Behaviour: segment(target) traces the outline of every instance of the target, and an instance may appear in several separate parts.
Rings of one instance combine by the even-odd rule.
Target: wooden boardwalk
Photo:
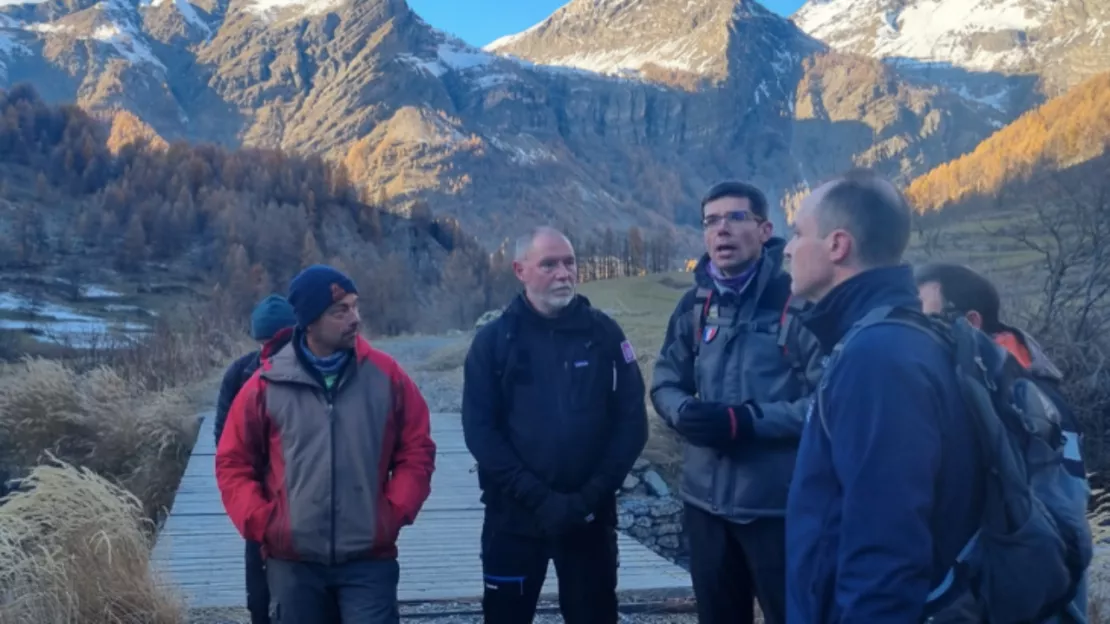
[[[432,434],[438,446],[436,470],[433,477],[432,492],[415,523],[403,529],[398,542],[401,573],[398,592],[402,602],[449,601],[469,602],[479,600],[482,592],[479,545],[482,512],[476,475],[470,471],[475,462],[464,445],[459,414],[432,414]],[[214,478],[214,440],[211,414],[206,415],[170,516],[155,546],[153,565],[163,578],[181,589],[191,607],[236,607],[245,605],[243,541],[224,512]],[[620,561],[618,590],[624,596],[649,595],[653,597],[689,596],[689,574],[623,533],[619,537]],[[553,565],[549,569],[544,594],[548,599],[558,595]]]

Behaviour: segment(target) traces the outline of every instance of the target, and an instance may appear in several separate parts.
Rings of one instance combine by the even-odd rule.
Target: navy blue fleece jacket
[[[827,368],[819,392],[824,392],[826,433],[813,407],[804,430],[787,508],[789,621],[810,624],[903,624],[920,621],[928,593],[940,583],[951,563],[978,526],[981,477],[973,431],[946,350],[925,333],[902,325],[875,325],[858,333]],[[828,354],[845,333],[875,307],[889,305],[921,310],[910,267],[869,270],[841,284],[815,306],[805,321]]]

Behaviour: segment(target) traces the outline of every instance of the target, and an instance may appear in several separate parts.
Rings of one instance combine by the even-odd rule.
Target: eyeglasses
[[[731,223],[737,223],[750,221],[758,223],[764,221],[752,213],[747,211],[730,211],[720,215],[706,215],[701,221],[703,228],[708,229],[715,227],[724,221]]]

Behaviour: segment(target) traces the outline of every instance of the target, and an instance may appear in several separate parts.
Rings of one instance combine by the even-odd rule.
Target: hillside
[[[825,71],[814,57],[829,50],[753,0],[700,0],[693,18],[683,14],[687,3],[674,0],[572,2],[549,20],[490,53],[430,27],[401,0],[180,0],[176,1],[106,0],[97,4],[51,2],[0,6],[6,44],[0,52],[0,86],[29,82],[51,103],[77,103],[94,115],[126,110],[166,141],[186,140],[317,155],[346,166],[351,182],[366,192],[375,205],[405,217],[421,205],[437,216],[454,219],[491,249],[525,225],[543,222],[586,233],[641,227],[646,233],[670,230],[684,251],[697,246],[696,199],[713,182],[724,177],[744,177],[766,188],[774,204],[789,201],[813,179],[858,164],[871,164],[902,180],[970,149],[1004,119],[988,105],[927,85],[911,84],[895,70]],[[551,62],[574,52],[598,62]],[[859,64],[846,56],[837,61],[849,67]]]
[[[399,217],[360,201],[344,170],[315,157],[297,157],[270,150],[229,151],[210,145],[125,143],[123,137],[135,132],[126,118],[107,127],[75,107],[49,107],[28,87],[0,93],[0,235],[3,239],[0,267],[9,289],[31,273],[39,285],[66,284],[75,293],[87,284],[108,284],[124,293],[175,293],[188,299],[212,296],[211,285],[218,285],[232,312],[245,316],[256,299],[283,287],[303,265],[326,260],[348,270],[363,291],[363,312],[372,331],[393,333],[425,324],[448,327],[460,319],[447,317],[439,307],[421,305],[438,297],[442,303],[458,301],[480,310],[487,307],[485,287],[461,292],[454,284],[472,280],[484,285],[493,266],[487,253],[450,223]],[[38,295],[65,303],[65,289],[47,288]],[[19,317],[20,309],[4,312]]]
[[[934,210],[977,194],[994,195],[1007,183],[1041,169],[1056,170],[1080,163],[1103,153],[1110,140],[1110,73],[1103,73],[1092,78],[1064,94],[1025,114],[981,143],[970,153],[938,167],[913,181],[906,192],[919,210]]]

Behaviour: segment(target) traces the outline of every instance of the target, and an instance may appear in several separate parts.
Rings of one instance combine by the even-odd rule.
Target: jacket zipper
[[[335,433],[335,428],[334,405],[331,397],[329,397],[327,405],[328,409],[327,413],[328,417],[330,436],[329,436],[331,456],[330,460],[331,490],[331,510],[330,519],[331,523],[330,532],[330,561],[333,566],[336,562],[336,500],[337,490],[335,481],[336,477],[336,461],[335,454],[336,450]]]

